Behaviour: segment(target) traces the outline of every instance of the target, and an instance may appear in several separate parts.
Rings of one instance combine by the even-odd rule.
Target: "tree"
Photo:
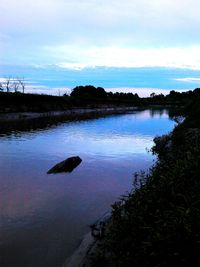
[[[71,96],[76,98],[89,99],[97,99],[106,98],[107,96],[107,94],[105,90],[101,87],[97,87],[97,88],[91,85],[88,85],[84,86],[78,86],[73,89],[71,93]]]
[[[21,87],[22,91],[23,94],[25,91],[25,85],[24,78],[18,78],[18,82]]]
[[[5,83],[6,92],[10,92],[10,91],[12,88],[11,79],[12,81],[11,77],[7,77],[9,78],[6,78]]]
[[[3,91],[4,90],[3,85],[4,84],[0,83],[0,91]]]
[[[150,94],[150,97],[153,97],[151,98],[155,97],[156,94],[154,92]]]
[[[19,80],[13,80],[13,84],[12,82],[14,92],[18,92],[18,91],[20,84],[18,81]]]
[[[8,77],[6,78],[5,78],[3,82],[0,83],[0,91],[10,92],[14,91],[15,92],[19,92],[19,90],[20,88],[23,94],[25,90],[25,85],[24,78],[16,78]]]

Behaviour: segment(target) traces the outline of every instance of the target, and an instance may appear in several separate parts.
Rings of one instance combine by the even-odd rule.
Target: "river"
[[[66,259],[76,249],[85,233],[89,231],[89,226],[110,209],[111,204],[118,200],[121,194],[125,194],[131,189],[134,171],[146,170],[152,165],[155,158],[148,150],[153,146],[153,137],[167,133],[173,129],[175,122],[169,118],[168,110],[145,110],[128,114],[114,115],[91,120],[68,122],[46,129],[29,132],[17,132],[7,135],[0,135],[0,267],[60,267]],[[78,156],[82,157],[82,162],[72,173],[51,175],[45,174],[52,166],[71,156]]]

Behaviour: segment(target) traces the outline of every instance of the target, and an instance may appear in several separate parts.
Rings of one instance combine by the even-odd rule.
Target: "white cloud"
[[[199,68],[200,63],[198,61],[200,37],[199,33],[200,21],[199,11],[200,7],[200,2],[196,0],[123,0],[125,1],[117,0],[55,0],[0,0],[0,7],[1,12],[0,21],[1,28],[0,33],[0,55],[2,63],[52,64],[61,63],[78,69],[85,65],[122,66],[165,66],[182,67]]]
[[[69,63],[65,62],[67,63],[57,63],[56,66],[60,68],[67,69],[71,69],[76,70],[78,71],[88,67],[92,67],[92,66],[87,64],[81,63]]]
[[[26,86],[29,84],[35,84],[36,82],[28,80],[29,79],[25,79],[22,77],[17,77],[19,76],[14,77],[10,76],[5,76],[7,77],[0,77],[0,83],[1,83],[5,84],[8,79],[9,79],[11,83],[16,81],[18,80],[22,80]]]
[[[49,54],[56,54],[56,59],[65,61],[57,64],[60,68],[75,69],[79,70],[86,67],[102,66],[107,67],[159,67],[182,68],[200,70],[200,46],[191,47],[187,48],[134,48],[112,47],[85,47],[78,50],[78,48],[69,46],[58,46],[56,47],[48,47],[46,48]],[[72,63],[68,62],[69,57]]]
[[[188,78],[177,78],[174,80],[182,82],[195,83],[197,84],[198,82],[200,85],[200,78],[190,77],[186,77]]]

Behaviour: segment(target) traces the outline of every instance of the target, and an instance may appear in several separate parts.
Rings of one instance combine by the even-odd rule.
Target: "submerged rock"
[[[46,173],[48,174],[64,172],[72,172],[82,161],[82,159],[78,156],[74,156],[76,157],[71,157],[57,164]]]

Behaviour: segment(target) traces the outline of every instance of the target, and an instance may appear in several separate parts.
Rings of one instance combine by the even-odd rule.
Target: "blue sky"
[[[157,74],[156,69],[169,70],[181,70],[181,74],[175,78],[173,74],[171,79],[177,79],[173,89],[195,88],[200,84],[200,18],[199,14],[200,4],[199,0],[150,0],[126,0],[122,1],[116,0],[55,0],[1,0],[0,5],[1,14],[0,19],[0,76],[17,75],[12,66],[26,67],[31,71],[30,75],[24,74],[27,79],[35,73],[45,69],[50,71],[54,68],[59,73],[74,71],[78,80],[83,81],[79,77],[84,74],[86,69],[91,71],[90,84],[95,84],[98,80],[92,77],[94,68],[117,70],[123,70],[120,83],[113,83],[113,87],[139,87],[142,82],[136,83],[133,78],[132,84],[125,82],[129,76],[131,68],[134,77],[134,69],[140,69],[141,73],[148,68]],[[159,82],[153,84],[145,85],[145,87],[165,89],[172,88],[171,84],[164,86]],[[105,78],[104,87],[111,87],[109,78]],[[72,86],[66,81],[65,87]],[[162,74],[158,79],[162,78]]]

